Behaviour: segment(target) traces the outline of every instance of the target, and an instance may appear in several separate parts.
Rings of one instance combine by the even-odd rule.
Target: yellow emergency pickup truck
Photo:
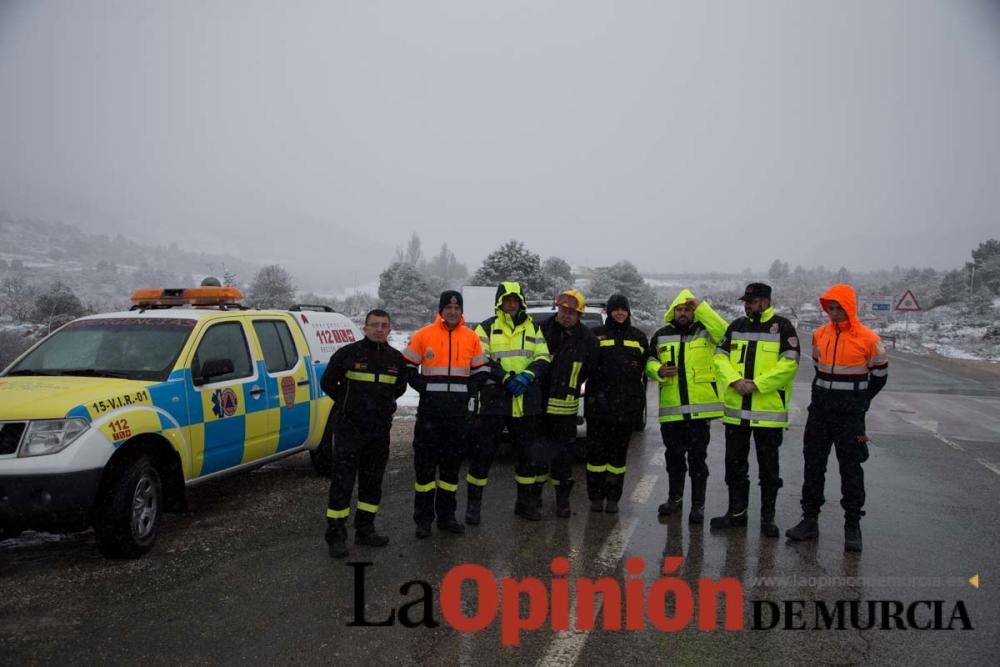
[[[328,472],[331,441],[327,423],[332,402],[320,389],[319,381],[333,351],[363,336],[359,329],[343,314],[295,307],[287,311],[250,310],[241,306],[239,289],[228,287],[137,290],[130,311],[89,316],[72,321],[36,344],[0,374],[0,540],[28,529],[72,532],[93,525],[100,550],[110,557],[138,557],[154,545],[163,511],[185,511],[187,486],[275,460],[308,449],[319,472]]]

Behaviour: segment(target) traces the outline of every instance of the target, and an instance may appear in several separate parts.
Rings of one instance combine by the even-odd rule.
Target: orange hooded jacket
[[[816,372],[812,388],[813,402],[847,408],[859,408],[867,410],[869,402],[885,386],[888,375],[888,358],[879,336],[857,319],[855,290],[849,285],[839,284],[831,287],[819,298],[823,311],[828,311],[828,302],[837,301],[847,314],[847,320],[837,323],[831,321],[814,330],[812,344],[812,354]]]

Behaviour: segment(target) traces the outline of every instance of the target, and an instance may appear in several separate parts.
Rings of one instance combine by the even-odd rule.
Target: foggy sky
[[[772,260],[864,270],[901,265],[958,267],[976,243],[1000,235],[1000,17],[996,3],[983,0],[861,0],[830,2],[510,1],[380,2],[109,1],[0,2],[0,208],[15,216],[67,221],[92,232],[116,231],[140,241],[171,242],[190,249],[233,252],[253,261],[286,265],[305,287],[319,288],[370,282],[415,230],[430,255],[445,241],[473,271],[486,254],[513,237],[544,257],[557,254],[575,265],[605,265],[627,258],[645,271],[766,270]]]

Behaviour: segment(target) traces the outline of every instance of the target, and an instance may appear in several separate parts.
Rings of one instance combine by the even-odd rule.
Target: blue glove
[[[527,373],[522,372],[511,379],[506,383],[506,387],[514,397],[523,395],[527,390],[533,378]]]

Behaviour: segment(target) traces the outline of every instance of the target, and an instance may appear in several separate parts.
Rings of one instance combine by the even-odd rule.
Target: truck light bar
[[[131,297],[134,307],[142,308],[185,305],[203,306],[234,305],[239,303],[243,297],[241,290],[235,287],[194,287],[192,288],[148,288],[136,290]]]

